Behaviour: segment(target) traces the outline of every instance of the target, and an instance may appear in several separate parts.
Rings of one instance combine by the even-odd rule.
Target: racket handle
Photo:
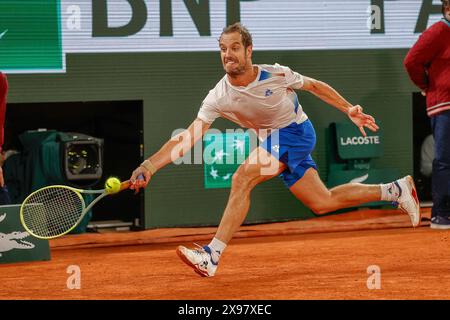
[[[132,181],[128,180],[121,183],[120,191],[122,191],[127,189],[131,186],[131,182]],[[137,178],[137,179],[142,180],[144,180],[144,177],[141,173]]]

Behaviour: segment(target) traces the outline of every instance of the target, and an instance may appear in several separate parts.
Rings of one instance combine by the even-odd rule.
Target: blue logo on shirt
[[[267,97],[272,95],[274,93],[269,89],[267,89],[265,93],[266,98]]]

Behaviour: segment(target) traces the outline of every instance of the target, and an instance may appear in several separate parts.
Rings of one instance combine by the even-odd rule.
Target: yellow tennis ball
[[[107,179],[105,183],[105,191],[110,194],[118,193],[120,190],[121,185],[121,181],[117,178],[115,177],[111,177]]]

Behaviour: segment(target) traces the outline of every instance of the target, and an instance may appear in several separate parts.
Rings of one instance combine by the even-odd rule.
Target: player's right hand
[[[130,189],[134,190],[139,191],[140,188],[145,188],[148,184],[151,178],[151,174],[145,167],[141,166],[140,166],[134,170],[129,180],[131,181]]]

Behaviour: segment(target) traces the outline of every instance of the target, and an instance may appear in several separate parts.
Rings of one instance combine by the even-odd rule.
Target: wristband
[[[151,174],[152,176],[157,170],[155,166],[154,166],[150,160],[146,160],[139,165],[141,166],[148,170]]]

